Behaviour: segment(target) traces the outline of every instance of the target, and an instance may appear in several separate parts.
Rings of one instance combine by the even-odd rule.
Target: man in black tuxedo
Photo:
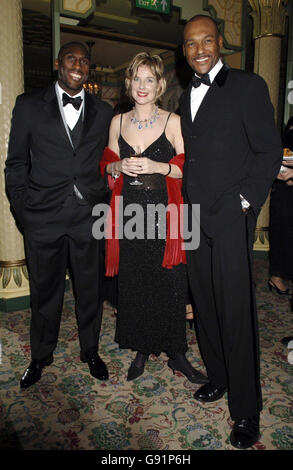
[[[187,251],[187,262],[191,288],[198,311],[197,320],[199,345],[208,373],[209,383],[200,388],[193,396],[203,403],[219,400],[227,390],[229,407],[234,424],[230,438],[233,446],[243,449],[253,445],[259,437],[259,414],[262,408],[259,375],[259,354],[256,309],[252,278],[252,250],[257,216],[281,164],[282,146],[274,123],[273,110],[265,82],[257,75],[229,68],[220,61],[219,56],[223,41],[215,21],[205,16],[196,16],[187,22],[184,33],[184,54],[194,73],[192,81],[180,100],[182,130],[185,143],[186,157],[183,180],[184,197],[192,212],[192,204],[200,204],[200,220],[201,240],[198,250]]]
[[[91,375],[103,381],[108,378],[107,367],[97,353],[102,314],[102,302],[100,288],[103,276],[103,263],[99,241],[92,237],[92,209],[95,204],[105,201],[106,193],[99,168],[99,162],[107,141],[108,129],[112,114],[110,106],[85,93],[83,86],[88,77],[89,59],[87,47],[81,43],[74,42],[63,45],[55,62],[58,70],[58,81],[49,88],[29,95],[18,95],[13,113],[6,166],[6,188],[16,220],[23,231],[30,282],[32,314],[30,332],[32,361],[22,377],[20,384],[24,389],[41,379],[42,369],[53,362],[53,352],[57,344],[64,295],[66,270],[70,266],[76,303],[76,312],[82,361],[88,363]]]

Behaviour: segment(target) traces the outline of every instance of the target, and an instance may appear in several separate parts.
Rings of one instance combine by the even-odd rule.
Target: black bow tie
[[[79,109],[82,103],[82,99],[80,96],[75,98],[71,97],[65,93],[63,93],[62,98],[63,105],[64,107],[69,103],[73,105],[76,110],[80,110]]]
[[[202,83],[208,86],[211,86],[211,83],[208,72],[201,77],[197,77],[196,75],[193,75],[192,80],[192,86],[196,88],[200,86]]]

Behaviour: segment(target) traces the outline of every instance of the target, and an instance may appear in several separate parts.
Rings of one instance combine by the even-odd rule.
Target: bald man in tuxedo
[[[98,346],[102,315],[101,283],[103,276],[103,262],[100,242],[92,237],[92,209],[95,204],[106,200],[106,192],[99,168],[99,162],[107,141],[109,124],[112,116],[112,111],[109,105],[86,93],[83,88],[89,74],[89,60],[88,49],[82,43],[70,42],[61,47],[57,61],[58,81],[47,89],[18,96],[13,113],[5,172],[7,191],[16,220],[23,231],[30,286],[32,315],[30,328],[31,362],[20,382],[22,388],[30,387],[41,378],[43,368],[53,363],[53,353],[57,344],[64,295],[66,270],[70,268],[75,297],[81,361],[87,362],[91,375],[100,380],[108,380],[107,367],[98,354]]]
[[[200,204],[200,244],[197,250],[187,250],[187,263],[191,289],[197,308],[197,321],[199,345],[207,370],[209,382],[194,393],[194,398],[203,403],[218,401],[227,391],[229,408],[234,423],[230,438],[232,446],[242,449],[252,446],[259,439],[259,415],[262,405],[259,371],[259,354],[257,317],[252,272],[252,256],[254,233],[257,217],[281,165],[282,147],[279,135],[275,127],[273,109],[265,81],[257,75],[229,68],[220,60],[220,50],[223,44],[223,39],[214,20],[208,16],[199,15],[192,18],[185,26],[183,51],[187,61],[194,73],[190,84],[180,100],[182,130],[186,154],[183,178],[183,190],[185,199],[191,210],[193,204]]]

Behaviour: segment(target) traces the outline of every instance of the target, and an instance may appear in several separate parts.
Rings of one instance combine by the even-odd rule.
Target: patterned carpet
[[[213,404],[203,405],[193,399],[193,394],[199,386],[192,384],[179,373],[173,375],[167,364],[167,357],[163,354],[159,357],[150,357],[144,375],[132,382],[126,382],[126,373],[134,352],[120,350],[114,342],[115,316],[111,307],[105,303],[102,329],[100,353],[109,367],[110,381],[100,382],[89,375],[87,364],[80,363],[79,347],[72,294],[70,290],[66,295],[59,340],[54,363],[45,369],[41,380],[29,389],[20,391],[19,380],[30,359],[29,334],[30,310],[6,314],[1,312],[1,327],[2,363],[0,367],[0,403],[1,409],[0,440],[2,449],[47,450],[141,450],[232,450],[229,440],[232,423],[229,417],[226,397]],[[255,259],[255,276],[260,327],[261,349],[261,376],[264,406],[261,416],[261,439],[254,445],[253,450],[293,450],[293,366],[287,362],[288,350],[280,342],[280,338],[293,334],[293,314],[290,309],[288,299],[269,293],[266,285],[268,262],[263,259]],[[188,357],[194,366],[204,371],[204,367],[200,358],[194,331],[187,328],[189,348]]]

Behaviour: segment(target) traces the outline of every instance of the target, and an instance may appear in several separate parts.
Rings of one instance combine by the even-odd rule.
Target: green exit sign
[[[170,14],[171,8],[171,0],[136,0],[136,7],[153,11],[159,13]]]

